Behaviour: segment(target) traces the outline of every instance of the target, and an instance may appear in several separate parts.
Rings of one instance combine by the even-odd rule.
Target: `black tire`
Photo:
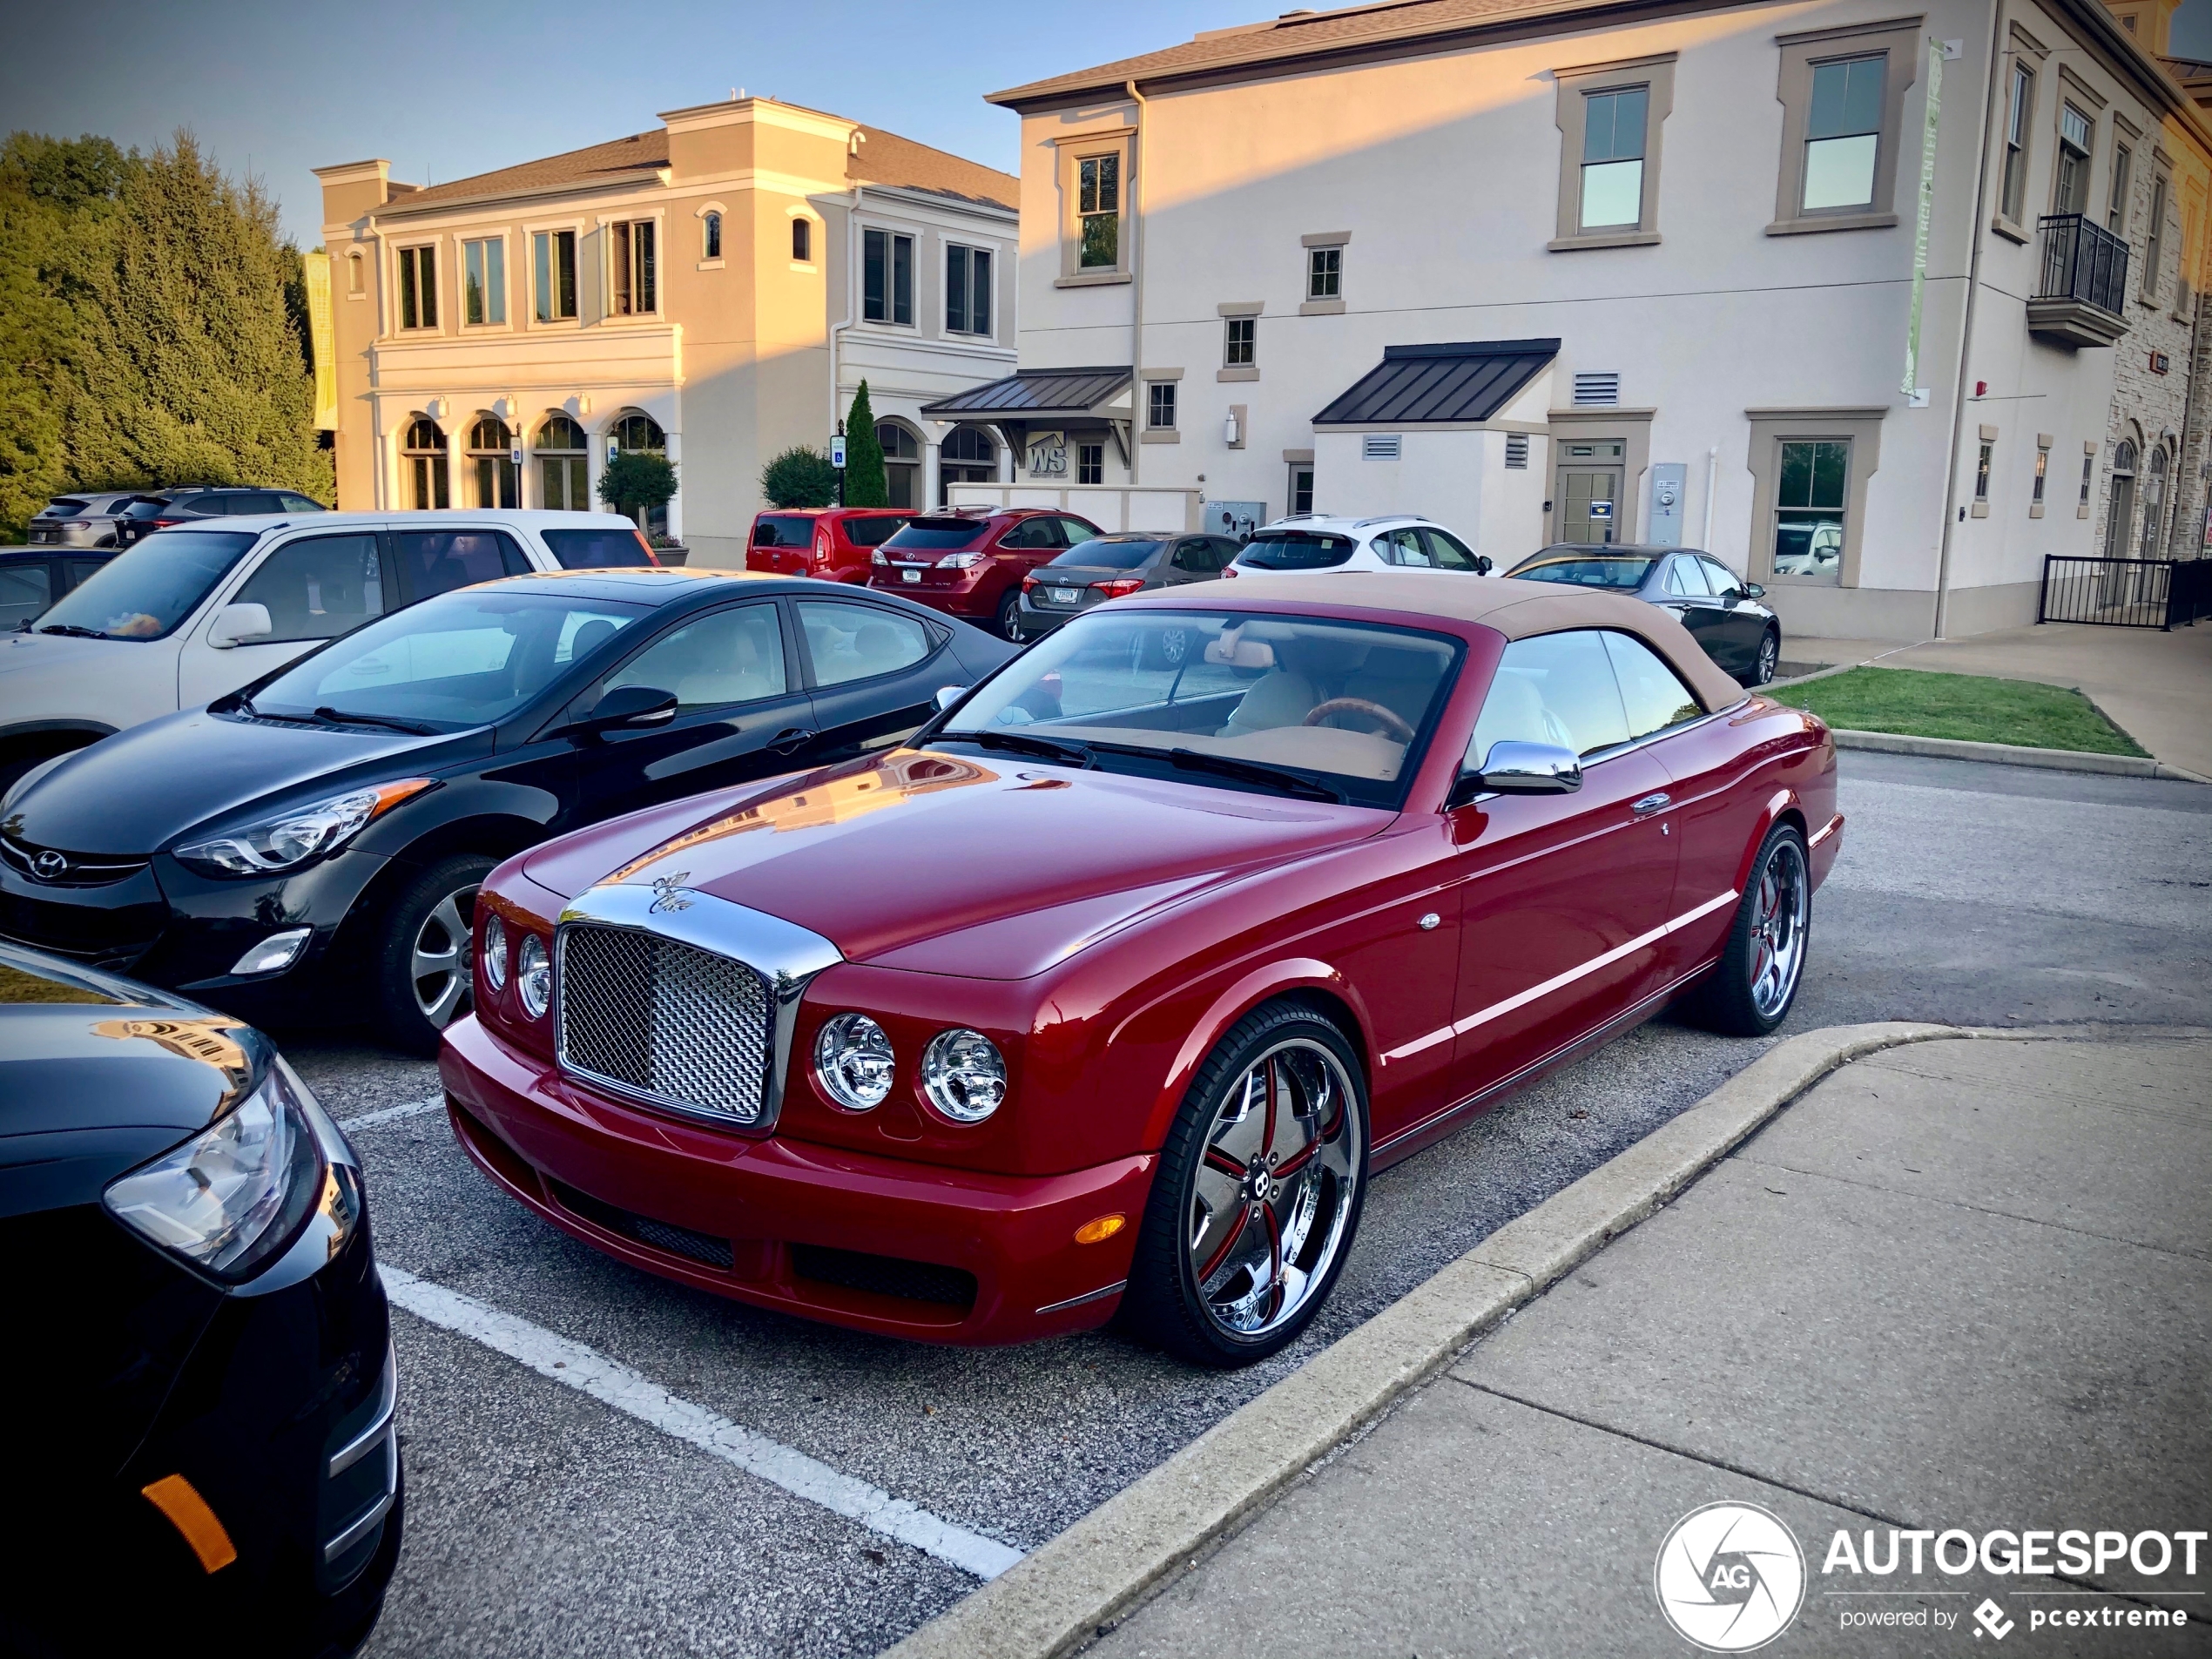
[[[1021,633],[1019,625],[1020,597],[1018,590],[1010,591],[1001,600],[996,617],[997,631],[1011,643],[1021,644]]]
[[[397,896],[382,916],[374,962],[374,994],[379,1029],[388,1042],[405,1052],[435,1057],[443,1028],[467,1012],[470,1005],[473,948],[471,934],[475,893],[497,860],[481,854],[457,854],[442,860],[425,870]],[[459,979],[455,986],[418,974],[417,945],[438,946],[440,933],[455,948],[449,972]],[[450,939],[455,917],[462,927],[459,939]]]
[[[1267,1004],[1245,1015],[1222,1038],[1192,1081],[1167,1138],[1150,1191],[1118,1318],[1130,1333],[1194,1365],[1225,1369],[1245,1366],[1275,1353],[1297,1339],[1332,1292],[1355,1238],[1366,1188],[1368,1123],[1364,1077],[1357,1054],[1339,1028],[1309,1007],[1285,1001]],[[1227,1138],[1217,1127],[1243,1087],[1249,1074],[1277,1064],[1308,1067],[1327,1087],[1302,1093],[1319,1110],[1300,1114],[1293,1099],[1287,1123],[1315,1126],[1306,1150],[1284,1161],[1269,1203],[1250,1202],[1249,1215],[1264,1222],[1269,1263],[1274,1285],[1247,1285],[1268,1311],[1249,1332],[1231,1329],[1203,1291],[1192,1258],[1202,1239],[1185,1223],[1200,1213],[1202,1176],[1218,1183],[1220,1165],[1208,1158]],[[1243,1233],[1246,1202],[1269,1197],[1238,1189],[1232,1218],[1215,1261],[1227,1258]],[[1255,1171],[1280,1137],[1271,1071],[1265,1108],[1274,1136],[1256,1139]],[[1230,1210],[1204,1205],[1208,1225]],[[1294,1273],[1298,1280],[1294,1305],[1285,1287]],[[1302,1224],[1294,1237],[1278,1212]],[[1230,1125],[1250,1122],[1250,1105]],[[1319,1156],[1326,1144],[1334,1163]]]
[[[1784,823],[1770,830],[1754,860],[1719,964],[1693,988],[1684,1008],[1696,1022],[1723,1035],[1752,1037],[1769,1035],[1786,1020],[1802,981],[1810,941],[1811,905],[1810,869],[1804,837],[1794,826]],[[1780,983],[1769,982],[1778,961],[1785,968]]]
[[[1755,655],[1754,663],[1743,677],[1743,685],[1754,688],[1770,684],[1775,677],[1780,650],[1779,631],[1770,627],[1765,632]]]

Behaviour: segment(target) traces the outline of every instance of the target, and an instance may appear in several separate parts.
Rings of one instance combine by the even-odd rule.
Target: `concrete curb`
[[[2014,745],[1977,741],[1939,738],[1887,732],[1831,729],[1839,748],[1994,763],[2041,769],[2161,779],[2200,783],[2210,781],[2196,774],[2152,759]]]
[[[1788,1039],[1631,1148],[1488,1237],[1399,1301],[1338,1341],[1129,1487],[889,1650],[885,1659],[1060,1659],[1134,1606],[1156,1582],[1261,1508],[1305,1471],[1451,1360],[1467,1341],[1651,1214],[1791,1101],[1840,1065],[1892,1046],[1973,1035],[1949,1026],[1896,1022],[1825,1028]]]

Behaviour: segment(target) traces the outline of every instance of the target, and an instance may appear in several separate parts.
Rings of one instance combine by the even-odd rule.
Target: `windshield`
[[[651,565],[654,562],[637,530],[626,525],[621,528],[550,529],[543,532],[546,545],[563,569],[640,568]]]
[[[1244,546],[1237,562],[1241,564],[1261,569],[1288,570],[1326,568],[1344,563],[1354,550],[1355,542],[1345,536],[1303,529],[1292,530],[1261,529]]]
[[[989,528],[988,519],[954,519],[934,518],[916,520],[902,528],[884,544],[887,552],[894,553],[901,550],[950,550],[967,547],[979,539]]]
[[[42,631],[88,632],[109,637],[144,640],[165,637],[186,620],[258,538],[258,532],[172,529],[150,537],[110,560],[40,617],[36,626]]]
[[[1594,588],[1633,590],[1640,586],[1655,561],[1651,558],[1581,555],[1541,556],[1507,574],[1514,579],[1545,582]]]
[[[649,608],[603,599],[529,592],[497,586],[451,591],[369,624],[304,660],[251,695],[255,712],[308,717],[323,709],[415,722],[442,731],[464,730],[502,719],[650,611]]]
[[[1403,629],[1303,618],[1150,610],[1089,612],[1030,647],[950,715],[931,741],[1042,752],[1057,745],[1080,745],[1099,766],[1220,786],[1332,796],[1358,804],[1395,808],[1401,800],[1460,655],[1456,641]],[[1271,771],[1292,786],[1309,779],[1303,790],[1264,780]]]
[[[1162,544],[1153,538],[1126,539],[1109,536],[1090,538],[1054,558],[1049,565],[1134,570],[1144,564]]]

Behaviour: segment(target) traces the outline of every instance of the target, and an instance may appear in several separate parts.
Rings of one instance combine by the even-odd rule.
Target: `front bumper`
[[[496,1183],[548,1222],[631,1265],[757,1306],[887,1335],[956,1345],[1010,1344],[1099,1326],[1118,1306],[1157,1158],[1140,1155],[1059,1176],[1011,1177],[965,1172],[775,1136],[752,1139],[653,1112],[581,1087],[549,1062],[510,1048],[471,1016],[448,1028],[439,1062],[452,1121],[462,1146]],[[1076,1229],[1109,1212],[1126,1216],[1130,1224],[1098,1244],[1076,1245]]]

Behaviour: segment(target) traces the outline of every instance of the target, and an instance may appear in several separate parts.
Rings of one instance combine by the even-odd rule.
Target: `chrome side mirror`
[[[947,685],[938,689],[934,697],[934,702],[938,711],[942,712],[950,709],[967,693],[968,687],[957,685]]]
[[[1563,794],[1578,791],[1582,781],[1579,756],[1561,745],[1507,740],[1493,744],[1479,770],[1469,766],[1461,772],[1447,799],[1447,810],[1463,806],[1482,793],[1530,795]]]

